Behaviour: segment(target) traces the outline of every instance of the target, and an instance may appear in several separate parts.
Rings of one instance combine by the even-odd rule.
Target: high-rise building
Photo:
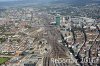
[[[56,18],[56,25],[58,25],[59,27],[60,23],[60,15],[57,15]]]

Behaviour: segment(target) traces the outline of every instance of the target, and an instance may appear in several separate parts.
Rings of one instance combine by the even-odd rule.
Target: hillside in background
[[[68,4],[79,5],[79,6],[82,5],[86,5],[91,3],[95,3],[100,4],[100,0],[55,0],[57,1],[52,1],[53,4],[62,3]]]
[[[62,3],[67,4],[80,5],[84,5],[92,3],[95,3],[100,4],[100,0],[19,0],[15,1],[10,1],[0,2],[0,7],[7,6],[12,6],[22,4],[26,5],[24,4],[45,4],[49,3],[56,4]]]

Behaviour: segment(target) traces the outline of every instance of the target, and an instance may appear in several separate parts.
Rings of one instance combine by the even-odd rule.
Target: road
[[[4,55],[0,55],[0,57],[7,57],[11,58],[15,56],[10,56]]]

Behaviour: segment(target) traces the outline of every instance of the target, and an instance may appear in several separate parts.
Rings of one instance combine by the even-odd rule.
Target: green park
[[[3,64],[9,60],[11,58],[4,57],[0,57],[0,65]]]

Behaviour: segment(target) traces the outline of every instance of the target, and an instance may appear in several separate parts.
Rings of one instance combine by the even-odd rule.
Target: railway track
[[[58,38],[62,38],[60,37],[60,34],[58,35],[58,31],[54,30],[53,28],[48,28],[48,29],[52,29],[51,31],[50,30],[47,31],[49,36],[48,36],[48,39],[47,40],[50,43],[50,45],[52,48],[51,51],[43,58],[43,66],[73,66],[73,65],[68,64],[67,62],[66,63],[61,62],[61,63],[53,62],[51,61],[51,58],[58,59],[58,58],[66,59],[69,58],[69,55],[67,55],[67,50],[63,47],[63,45],[59,44],[57,40]],[[59,61],[60,61],[60,60]],[[75,65],[74,66],[75,66]]]
[[[43,66],[50,66],[50,58],[48,57],[44,57],[43,60]]]
[[[51,51],[47,53],[45,57],[43,59],[43,66],[76,66],[76,65],[72,63],[73,64],[70,64],[66,62],[67,63],[62,62],[60,63],[56,62],[52,62],[51,59],[53,58],[54,59],[58,59],[60,58],[65,59],[69,59],[70,58],[71,60],[69,53],[67,56],[67,52],[69,52],[64,48],[63,44],[61,45],[58,41],[58,40],[62,40],[61,34],[58,29],[54,26],[55,27],[51,26],[47,26],[49,27],[46,26],[50,24],[48,22],[44,24],[45,31],[47,32],[48,36],[46,39],[47,39],[48,45],[49,43],[51,47]],[[61,60],[59,60],[59,61],[60,61]]]

